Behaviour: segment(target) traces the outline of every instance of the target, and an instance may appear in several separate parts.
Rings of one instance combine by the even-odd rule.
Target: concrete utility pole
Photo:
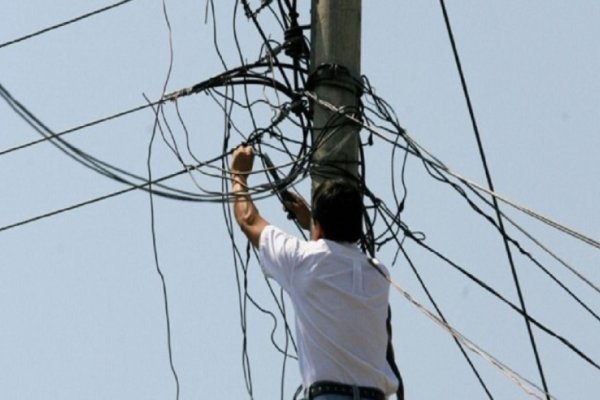
[[[357,81],[360,77],[361,31],[361,0],[312,0],[311,50],[310,69],[312,75],[309,87],[320,99],[353,112],[359,104],[360,88]],[[359,126],[352,123],[346,118],[324,108],[317,102],[313,102],[313,127],[312,140],[317,149],[313,157],[313,168],[311,172],[313,190],[320,182],[337,177],[351,176],[358,179]]]

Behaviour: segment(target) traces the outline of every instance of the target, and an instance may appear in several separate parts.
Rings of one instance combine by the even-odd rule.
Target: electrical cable
[[[440,0],[440,4],[451,44],[456,64],[460,77],[463,91],[468,108],[478,147],[485,173],[488,186],[491,191],[495,191],[479,132],[461,64],[445,4],[444,0]],[[526,305],[513,258],[508,241],[503,234],[503,242],[510,266],[518,297],[525,316],[527,315]],[[525,318],[526,327],[542,384],[545,394],[549,393],[549,391],[535,338],[528,319]],[[499,205],[495,197],[492,197],[500,230],[504,231],[503,219],[499,209]],[[547,399],[550,399],[547,394]]]
[[[155,185],[187,173],[191,169],[199,168],[203,165],[196,165],[196,166],[185,168],[153,180],[151,182],[147,181],[136,185],[131,185],[124,189],[103,195],[78,203],[33,217],[14,223],[0,227],[0,232],[6,231],[12,229],[37,221],[60,214],[65,212],[70,211],[105,200],[125,194],[140,189],[146,189],[150,185]],[[222,154],[205,163],[211,163],[218,160],[224,159],[228,154]],[[227,192],[223,192],[223,196],[228,196]],[[222,203],[223,201],[212,200],[214,201]]]
[[[160,266],[158,254],[158,247],[156,233],[156,226],[155,213],[154,198],[152,190],[152,175],[151,164],[152,148],[158,124],[158,115],[157,115],[150,141],[148,148],[147,164],[148,174],[148,188],[150,215],[150,219],[151,233],[153,253],[156,271],[159,276],[161,282],[162,296],[164,306],[165,320],[166,324],[167,342],[168,357],[170,369],[175,382],[176,392],[176,400],[179,400],[180,390],[180,384],[178,375],[175,368],[173,358],[172,341],[171,322],[169,308],[167,288],[165,276]]]
[[[124,189],[94,198],[59,209],[39,215],[14,223],[0,227],[0,232],[6,231],[12,229],[37,221],[60,214],[65,212],[70,211],[92,204],[128,193],[138,189],[146,188],[148,186],[152,183],[158,183],[178,176],[187,172],[185,169],[180,171],[167,175],[157,179],[152,182],[146,182],[138,185],[130,186]]]
[[[149,141],[147,155],[147,162],[148,184],[148,190],[150,210],[150,217],[152,244],[156,271],[160,278],[163,298],[167,338],[168,359],[171,372],[174,379],[176,392],[175,400],[179,400],[180,394],[180,384],[179,377],[174,364],[172,345],[172,333],[169,309],[167,287],[164,274],[160,266],[158,254],[158,247],[155,226],[156,228],[154,198],[152,190],[152,152],[157,130],[159,128],[162,135],[162,129],[160,129],[160,116],[164,115],[162,105],[159,105],[155,111],[155,115],[152,133]],[[164,98],[168,83],[171,77],[174,63],[174,57],[172,37],[172,30],[166,6],[165,0],[162,0],[162,9],[164,20],[168,30],[169,44],[169,59],[168,68],[163,85],[161,98]],[[152,102],[144,95],[148,103]]]
[[[0,49],[35,37],[54,30],[71,24],[73,23],[102,13],[118,7],[130,2],[134,0],[123,0],[113,4],[96,10],[66,21],[60,23],[40,30],[18,38],[0,44]]]
[[[152,106],[162,103],[162,99],[151,104],[147,104],[129,109],[109,116],[105,117],[59,132],[54,133],[53,135],[29,142],[10,148],[4,150],[0,150],[0,156],[6,155],[15,151],[24,149],[41,143],[53,140],[65,135],[109,121],[118,118],[140,111]],[[15,110],[14,106],[9,102],[11,98],[5,97],[6,92],[4,88],[0,83],[0,96]]]
[[[548,328],[502,296],[495,290],[481,280],[458,265],[442,254],[420,240],[413,237],[409,230],[406,233],[408,238],[412,239],[412,241],[430,252],[457,270],[484,289],[489,293],[493,295],[507,305],[516,312],[526,318],[528,322],[534,325],[541,330],[556,339],[585,361],[596,369],[600,370],[600,365],[584,352],[575,346],[567,339]]]

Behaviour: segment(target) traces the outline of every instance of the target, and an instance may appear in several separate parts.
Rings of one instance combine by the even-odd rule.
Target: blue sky
[[[34,399],[175,399],[175,387],[168,360],[163,295],[153,256],[149,195],[133,192],[0,233],[0,397]],[[597,240],[600,236],[598,165],[597,150],[600,146],[600,94],[599,3],[584,0],[570,3],[559,1],[451,2],[447,4],[492,175],[498,193]],[[169,65],[169,36],[160,1],[135,0],[122,7],[0,50],[0,83],[49,127],[60,131],[140,105],[160,96]],[[181,400],[218,397],[247,398],[242,368],[242,337],[234,261],[220,203],[187,203],[154,198],[158,256],[168,292],[174,364],[181,384]],[[362,70],[379,93],[396,110],[401,124],[417,141],[461,175],[483,184],[484,175],[438,2],[385,2],[363,4]],[[500,236],[447,187],[429,178],[419,161],[410,157],[405,171],[408,192],[403,219],[411,229],[426,233],[426,242],[517,303],[517,296]],[[523,319],[460,274],[408,241],[405,248],[452,325],[530,381],[540,382]],[[46,142],[0,156],[0,227],[123,189],[121,185],[79,165]],[[486,397],[447,332],[439,328],[397,293],[392,291],[396,353],[411,399],[474,399]],[[205,21],[206,1],[165,1],[173,34],[173,70],[167,91],[188,87],[224,70],[213,45],[213,24]],[[517,254],[515,259],[529,313],[599,361],[599,324],[525,258]],[[154,115],[146,110],[70,134],[68,141],[101,159],[144,176]],[[591,399],[600,391],[599,372],[552,338],[534,329],[549,388],[558,399]],[[0,20],[0,43],[111,4],[104,1],[5,2]],[[249,306],[247,317],[248,347],[255,399],[278,399],[283,359],[269,341],[273,320]],[[504,212],[598,286],[600,282],[599,251],[504,205]],[[223,114],[208,96],[198,95],[179,101],[195,153],[203,161],[222,154]],[[367,181],[382,199],[391,203],[390,146],[377,142],[366,150]],[[600,311],[600,296],[511,227],[509,231],[593,310]],[[4,103],[0,103],[0,151],[37,139],[38,135]],[[392,266],[396,248],[387,245],[378,256],[391,269],[393,279],[425,305],[431,307],[412,272],[402,257]],[[240,64],[232,36],[233,4],[215,3],[219,45],[230,68]],[[476,354],[472,357],[496,399],[517,399],[530,397]],[[151,158],[154,177],[177,171],[181,166],[162,140],[156,140]],[[240,15],[235,26],[247,61],[256,59],[261,41],[250,22]],[[267,309],[276,309],[256,261],[250,262],[248,289]],[[268,220],[292,230],[276,199],[260,200],[259,207]],[[300,382],[294,361],[286,364],[285,392],[288,399]],[[274,40],[282,39],[281,30],[265,16],[264,27]],[[234,114],[238,128],[247,134],[249,121],[241,109]],[[196,192],[195,184],[185,176],[174,181],[177,187]],[[201,177],[201,186],[220,191],[220,179]],[[302,2],[299,13],[306,19],[310,7]],[[297,188],[307,195],[308,181],[302,181]],[[280,323],[275,337],[282,344],[284,338]],[[236,241],[242,250],[246,246],[236,229]],[[176,128],[177,139],[183,144],[182,128]],[[177,126],[172,106],[168,115]]]

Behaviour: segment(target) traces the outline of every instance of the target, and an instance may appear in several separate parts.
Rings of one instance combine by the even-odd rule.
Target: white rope
[[[433,313],[415,299],[394,281],[389,277],[387,277],[388,282],[411,303],[430,319],[464,345],[470,350],[489,362],[493,366],[530,396],[540,400],[544,400],[547,398],[558,400],[555,396],[545,392],[542,388],[525,378],[483,349]]]

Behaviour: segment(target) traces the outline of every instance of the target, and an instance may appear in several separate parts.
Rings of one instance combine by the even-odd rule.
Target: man
[[[299,364],[306,396],[311,400],[384,399],[396,391],[399,382],[386,357],[389,344],[387,328],[389,284],[382,274],[387,275],[386,268],[363,254],[356,245],[362,233],[362,197],[355,185],[343,180],[326,181],[315,190],[312,206],[312,215],[305,203],[298,198],[285,203],[287,209],[294,212],[300,225],[311,230],[311,241],[300,240],[269,224],[259,213],[248,192],[248,175],[252,170],[254,154],[251,147],[240,146],[234,151],[231,164],[234,198],[233,211],[238,224],[253,246],[258,248],[262,269],[267,276],[276,280],[288,294],[294,307]]]

